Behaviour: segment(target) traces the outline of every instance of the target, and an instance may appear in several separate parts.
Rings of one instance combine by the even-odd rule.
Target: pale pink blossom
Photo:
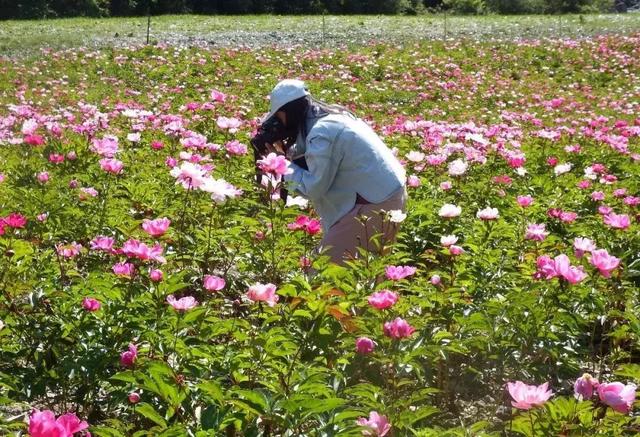
[[[476,215],[477,218],[487,221],[490,220],[494,220],[498,218],[499,217],[499,213],[497,209],[495,208],[488,207],[486,208],[478,211]]]
[[[163,277],[163,273],[161,270],[157,269],[151,269],[149,273],[149,276],[152,282],[158,282],[162,281]]]
[[[224,202],[228,199],[236,198],[242,194],[242,191],[233,186],[233,185],[222,179],[216,179],[209,177],[205,178],[203,183],[200,187],[201,191],[207,192],[211,194],[211,199],[215,202],[219,204]]]
[[[458,240],[458,237],[455,235],[448,235],[444,236],[441,236],[440,241],[441,245],[445,247],[448,247],[455,244]]]
[[[549,234],[549,232],[545,230],[545,224],[529,224],[526,230],[525,239],[537,241],[543,241]]]
[[[448,168],[448,174],[452,176],[458,176],[462,175],[467,171],[468,165],[467,163],[460,159],[458,159],[449,163]]]
[[[386,435],[391,430],[391,426],[386,416],[379,415],[376,411],[370,411],[368,420],[366,417],[362,417],[357,420],[357,425],[367,428],[362,433],[363,435],[368,436],[382,437]]]
[[[599,270],[600,274],[606,278],[610,277],[612,271],[616,269],[619,265],[621,260],[614,256],[610,255],[606,249],[600,249],[591,251],[591,257],[589,261],[591,265],[595,266]]]
[[[65,245],[60,244],[56,246],[56,251],[58,255],[67,258],[73,258],[80,254],[81,249],[82,250],[83,246],[75,242]]]
[[[444,204],[440,209],[438,213],[440,217],[447,218],[451,218],[458,217],[461,213],[461,207],[451,204]]]
[[[507,385],[509,393],[512,398],[512,405],[516,408],[526,410],[543,405],[553,394],[551,390],[548,390],[548,383],[545,383],[539,386],[531,385],[527,385],[520,381],[510,382]]]
[[[251,286],[250,286],[246,294],[246,297],[251,300],[256,302],[261,301],[265,302],[271,307],[275,306],[279,299],[279,297],[276,293],[276,285],[269,283],[265,284],[257,283]]]
[[[597,388],[598,395],[601,401],[612,408],[616,411],[627,415],[631,410],[636,396],[636,384],[629,384],[625,385],[619,382],[614,382],[612,383],[600,383]]]
[[[590,239],[581,237],[576,237],[574,240],[574,253],[577,258],[581,258],[586,253],[591,252],[597,248],[594,241]]]
[[[626,230],[630,225],[630,217],[626,214],[617,214],[613,212],[610,212],[602,217],[605,224],[615,229],[619,229]]]
[[[600,201],[604,200],[605,196],[605,194],[601,191],[593,191],[595,192],[591,193],[591,199],[595,201]]]
[[[104,158],[99,161],[101,169],[108,173],[115,174],[120,174],[122,171],[124,166],[123,162],[113,158]]]
[[[169,173],[176,179],[176,183],[180,183],[185,189],[200,188],[205,182],[207,174],[206,170],[200,165],[186,161],[181,163],[180,167],[174,167]]]
[[[40,183],[45,184],[49,181],[50,177],[49,173],[46,171],[44,171],[37,174],[37,179]]]
[[[173,295],[169,295],[166,300],[176,311],[183,312],[192,309],[198,305],[197,301],[194,297],[190,296],[183,297],[177,300]]]
[[[411,266],[396,266],[390,265],[385,268],[385,274],[388,279],[395,281],[401,280],[407,277],[415,274],[417,269]]]
[[[222,129],[227,129],[231,133],[236,133],[241,125],[242,124],[240,120],[234,117],[228,118],[223,116],[219,116],[216,122],[218,127]]]
[[[574,397],[579,400],[589,400],[593,395],[594,389],[598,387],[599,383],[597,379],[592,377],[590,374],[586,373],[583,376],[577,379],[574,384]]]
[[[457,256],[465,253],[465,250],[460,246],[456,245],[453,245],[449,246],[449,251],[450,255],[455,256]]]
[[[421,184],[420,178],[418,176],[414,175],[409,175],[407,179],[407,186],[411,187],[412,188],[416,188],[420,186]]]
[[[524,208],[529,207],[533,202],[533,197],[529,195],[519,195],[521,196],[517,196],[517,201],[518,205]]]
[[[117,137],[109,135],[105,135],[102,139],[93,138],[92,143],[91,150],[101,156],[108,158],[112,158],[119,150]]]
[[[115,264],[112,268],[113,272],[118,276],[132,278],[135,272],[135,267],[133,264],[125,262],[120,262]]]
[[[257,161],[259,168],[264,172],[269,173],[280,176],[290,174],[294,172],[289,166],[289,161],[285,157],[272,152],[262,159]]]
[[[206,275],[203,282],[204,288],[209,291],[218,291],[224,288],[226,284],[225,280],[220,277],[212,275]]]

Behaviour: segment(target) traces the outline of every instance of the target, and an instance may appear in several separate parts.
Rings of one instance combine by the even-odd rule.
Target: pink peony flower
[[[448,235],[444,236],[441,236],[440,241],[441,245],[444,247],[448,247],[454,244],[458,241],[458,237],[455,235]]]
[[[614,382],[612,383],[602,383],[598,385],[597,390],[600,400],[605,404],[611,407],[616,411],[625,414],[629,413],[635,400],[636,392],[636,384],[629,384],[625,385],[619,382]]]
[[[262,159],[257,161],[259,167],[263,172],[268,173],[279,176],[285,175],[293,173],[293,170],[289,166],[289,161],[285,157],[272,152]]]
[[[203,191],[210,193],[213,201],[219,204],[225,202],[229,198],[235,198],[242,194],[242,190],[238,189],[223,179],[215,179],[208,176],[200,188]]]
[[[161,270],[155,269],[151,269],[149,273],[149,276],[152,282],[158,282],[162,281],[163,277],[163,273]]]
[[[395,281],[403,279],[416,273],[417,268],[410,266],[394,266],[390,265],[385,268],[385,272],[387,279]]]
[[[589,373],[585,373],[582,377],[578,378],[574,384],[574,395],[576,399],[581,400],[588,400],[593,396],[594,388],[597,388],[599,384],[597,379],[593,378]]]
[[[90,249],[95,250],[109,252],[113,251],[113,246],[115,241],[113,238],[104,236],[96,236],[90,243]]]
[[[151,260],[161,263],[166,263],[166,259],[162,256],[163,250],[162,246],[157,242],[153,247],[149,247],[144,243],[134,239],[129,239],[122,245],[122,253],[127,256],[133,258],[137,258],[144,261]]]
[[[236,118],[228,118],[223,116],[219,116],[216,122],[219,128],[224,129],[228,129],[230,133],[236,133],[241,125],[241,121]]]
[[[575,284],[580,282],[588,276],[583,270],[581,266],[579,267],[571,266],[569,258],[566,255],[562,254],[554,258],[555,269],[558,275],[562,277],[570,283]]]
[[[517,204],[523,208],[529,207],[533,202],[533,197],[529,195],[520,195],[522,196],[517,196]]]
[[[221,277],[210,275],[206,275],[204,278],[204,288],[209,291],[218,291],[224,288],[226,284],[225,280]]]
[[[113,158],[104,158],[99,161],[101,169],[108,173],[119,175],[122,171],[124,166],[123,162]]]
[[[383,328],[384,335],[396,339],[404,338],[411,336],[415,332],[415,328],[412,327],[409,323],[402,319],[403,318],[398,317],[392,321],[384,323]]]
[[[56,419],[54,413],[48,410],[42,411],[35,410],[30,417],[29,424],[29,433],[31,437],[71,437],[76,433],[88,428],[88,423],[79,419],[74,413],[68,413],[60,416]]]
[[[136,345],[130,343],[127,351],[122,352],[120,356],[120,362],[123,367],[132,367],[137,360],[137,353],[138,351]]]
[[[599,270],[600,274],[606,278],[610,277],[612,271],[616,269],[619,265],[621,260],[618,258],[609,254],[606,249],[598,249],[591,252],[590,264],[594,266]]]
[[[94,312],[99,310],[101,306],[101,303],[97,300],[93,298],[87,297],[85,297],[82,302],[82,305],[85,310],[90,312]]]
[[[173,295],[169,295],[166,300],[175,310],[183,312],[192,309],[198,305],[198,303],[193,296],[189,296],[183,297],[177,300],[175,298]]]
[[[356,344],[356,352],[363,355],[371,353],[375,348],[375,342],[372,340],[366,337],[359,337],[356,341],[355,346]]]
[[[171,222],[167,217],[152,220],[144,219],[142,226],[143,230],[153,237],[157,237],[163,235],[167,230]]]
[[[465,250],[460,246],[456,245],[452,245],[450,246],[449,247],[449,251],[450,255],[455,256],[461,255],[461,254],[465,253]]]
[[[118,151],[118,138],[114,136],[106,135],[101,139],[93,138],[92,143],[91,150],[101,156],[108,158],[112,158]]]
[[[156,150],[160,150],[164,148],[164,144],[162,142],[158,140],[153,140],[150,145],[152,149]]]
[[[37,178],[37,179],[39,182],[44,184],[48,182],[50,178],[49,173],[45,171],[38,173]]]
[[[130,278],[134,275],[135,271],[135,267],[133,264],[125,262],[119,262],[112,267],[112,271],[118,276]]]
[[[441,284],[441,278],[439,275],[435,274],[430,278],[430,283],[435,286]]]
[[[510,382],[507,385],[509,393],[513,399],[512,404],[515,408],[526,410],[540,406],[546,402],[552,395],[552,391],[548,389],[548,383],[545,383],[539,386],[531,385],[527,385],[520,381]]]
[[[591,252],[596,249],[595,242],[587,238],[577,237],[574,241],[574,253],[577,258],[582,258],[586,252]]]
[[[458,217],[461,213],[461,207],[451,204],[444,204],[440,209],[438,213],[440,217],[447,218],[451,218]]]
[[[286,227],[290,230],[302,230],[310,235],[315,235],[321,231],[321,225],[320,221],[311,218],[304,215],[299,215],[293,223],[289,223]]]
[[[137,392],[132,392],[128,395],[128,399],[131,404],[136,404],[139,402],[140,402],[141,397],[140,396]]]
[[[175,166],[169,173],[176,179],[176,184],[180,183],[185,189],[200,188],[205,182],[207,172],[201,165],[185,161],[181,163],[180,167]]]
[[[394,292],[386,289],[372,294],[368,297],[368,303],[376,309],[381,310],[389,308],[395,304],[398,299],[398,295]]]
[[[529,224],[526,230],[525,239],[537,241],[542,241],[550,234],[545,229],[545,224]]]
[[[229,154],[229,155],[234,156],[242,156],[247,154],[248,150],[247,151],[247,146],[241,143],[237,140],[235,140],[228,142],[225,146],[225,148]]]
[[[26,225],[27,221],[26,217],[18,213],[11,213],[3,219],[4,225],[13,228],[22,228]]]
[[[211,91],[210,96],[212,101],[221,103],[225,101],[226,99],[226,95],[223,93],[215,89]]]
[[[374,436],[381,437],[386,435],[390,431],[391,427],[386,416],[379,415],[376,411],[371,411],[368,419],[364,417],[359,418],[356,423],[360,426],[368,428],[362,432],[363,435],[368,436]]]
[[[600,201],[604,200],[605,196],[605,195],[603,192],[599,191],[595,191],[591,193],[591,199],[595,201]]]
[[[246,294],[247,298],[255,302],[259,301],[263,301],[267,303],[271,308],[279,301],[279,297],[276,293],[276,285],[269,283],[265,284],[257,283],[251,286],[250,286]]]
[[[630,217],[625,214],[616,214],[612,212],[608,212],[610,213],[605,214],[603,218],[604,223],[609,226],[615,229],[619,229],[626,230],[630,225]]]
[[[420,178],[418,176],[414,175],[409,175],[407,178],[407,186],[408,186],[412,188],[416,188],[420,186],[421,184]]]
[[[58,255],[67,258],[73,258],[80,254],[80,252],[83,247],[79,243],[73,242],[67,245],[56,245],[56,251]]]

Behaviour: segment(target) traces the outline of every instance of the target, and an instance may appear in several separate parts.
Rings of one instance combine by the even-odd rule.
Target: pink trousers
[[[392,223],[381,211],[401,210],[405,211],[407,196],[406,188],[403,187],[386,200],[376,204],[356,204],[354,208],[336,222],[325,234],[319,246],[319,252],[330,256],[332,262],[343,265],[345,261],[359,257],[358,247],[362,247],[368,251],[379,253],[381,248],[394,241],[399,228],[399,223]]]

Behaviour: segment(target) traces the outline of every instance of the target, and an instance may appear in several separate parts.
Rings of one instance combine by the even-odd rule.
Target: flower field
[[[636,435],[640,430],[635,388],[640,379],[640,34],[495,43],[464,40],[407,44],[374,43],[356,48],[294,49],[183,48],[170,45],[92,49],[47,50],[23,59],[3,58],[0,69],[0,435],[65,436],[315,436],[467,436]],[[266,97],[279,78],[302,78],[316,97],[347,106],[372,124],[406,167],[409,201],[406,215],[391,212],[386,219],[401,225],[397,242],[380,241],[384,255],[363,254],[342,268],[313,251],[323,234],[311,205],[292,192],[282,200],[275,176],[257,183],[249,139],[269,106]]]

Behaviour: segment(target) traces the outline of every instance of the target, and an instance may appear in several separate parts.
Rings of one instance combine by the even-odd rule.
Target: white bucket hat
[[[270,112],[261,120],[264,122],[274,115],[282,106],[292,101],[310,94],[304,82],[296,79],[284,79],[277,84],[273,89],[270,95]]]

